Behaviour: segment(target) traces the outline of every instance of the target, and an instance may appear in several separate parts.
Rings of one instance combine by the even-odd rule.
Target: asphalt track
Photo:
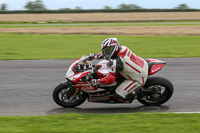
[[[57,84],[65,80],[64,76],[67,69],[74,60],[26,60],[4,61],[0,61],[0,115],[45,115],[49,114],[72,113],[107,113],[105,114],[114,113],[125,113],[148,112],[200,112],[200,58],[180,58],[174,59],[170,58],[160,59],[167,61],[167,65],[159,72],[154,76],[160,76],[165,77],[172,81],[175,89],[174,94],[170,100],[166,103],[161,106],[157,107],[146,107],[141,104],[136,100],[129,104],[110,104],[92,103],[86,102],[76,108],[66,109],[62,108],[53,102],[52,93]]]

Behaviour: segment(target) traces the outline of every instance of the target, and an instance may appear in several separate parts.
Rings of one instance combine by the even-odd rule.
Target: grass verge
[[[101,51],[100,45],[102,41],[106,38],[111,37],[117,37],[121,45],[124,45],[128,47],[135,53],[140,56],[145,58],[168,57],[200,57],[200,46],[199,44],[200,40],[200,36],[127,36],[119,35],[115,36],[109,35],[50,35],[28,34],[8,34],[0,33],[0,60],[12,60],[35,59],[73,59],[78,58],[89,53],[97,53]]]
[[[3,133],[66,133],[70,132],[77,133],[86,133],[90,132],[95,133],[100,133],[104,132],[113,133],[160,133],[199,133],[200,127],[200,114],[183,114],[161,113],[136,113],[132,114],[117,114],[113,115],[91,114],[67,114],[47,116],[40,116],[32,117],[34,116],[10,117],[8,116],[4,117],[0,117],[0,132]]]
[[[108,22],[98,23],[100,22],[92,23],[75,23],[65,22],[61,23],[57,22],[53,22],[35,23],[28,23],[4,22],[0,22],[0,28],[28,28],[39,27],[37,28],[44,27],[85,27],[102,26],[167,26],[172,25],[170,26],[187,25],[200,25],[200,21],[163,21],[161,22]]]

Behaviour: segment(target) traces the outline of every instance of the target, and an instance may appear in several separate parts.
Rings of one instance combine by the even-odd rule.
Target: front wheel
[[[72,88],[70,88],[70,84],[67,82],[63,82],[65,83],[61,83],[54,89],[52,97],[53,95],[53,98],[54,102],[61,106],[65,108],[72,108],[80,105],[86,100],[87,96],[88,95],[81,91],[80,91],[74,96],[73,97],[69,97],[69,95],[68,95],[70,92]]]
[[[149,77],[147,81],[139,95],[138,100],[141,103],[147,106],[158,106],[165,103],[166,102],[170,99],[173,93],[174,89],[172,83],[167,79],[160,77]]]

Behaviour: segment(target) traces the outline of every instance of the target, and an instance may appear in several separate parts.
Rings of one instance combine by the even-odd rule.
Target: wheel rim
[[[70,90],[70,88],[65,88],[61,90],[58,94],[59,101],[63,104],[67,105],[71,104],[75,104],[79,102],[82,98],[82,92],[80,92],[77,94],[72,98],[68,98],[67,95],[67,94]]]
[[[153,103],[151,104],[156,103],[163,101],[167,97],[169,92],[168,91],[167,87],[166,87],[162,85],[151,85],[153,86],[149,86],[148,89],[154,90],[156,92],[151,95],[148,95],[144,101],[148,103]]]

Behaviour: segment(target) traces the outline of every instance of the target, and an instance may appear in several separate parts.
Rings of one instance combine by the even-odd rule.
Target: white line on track
[[[181,113],[179,114],[183,113],[190,114],[193,113],[191,114],[196,113],[198,113],[196,114],[200,113],[200,112],[171,112],[174,113],[179,113],[177,114]]]

